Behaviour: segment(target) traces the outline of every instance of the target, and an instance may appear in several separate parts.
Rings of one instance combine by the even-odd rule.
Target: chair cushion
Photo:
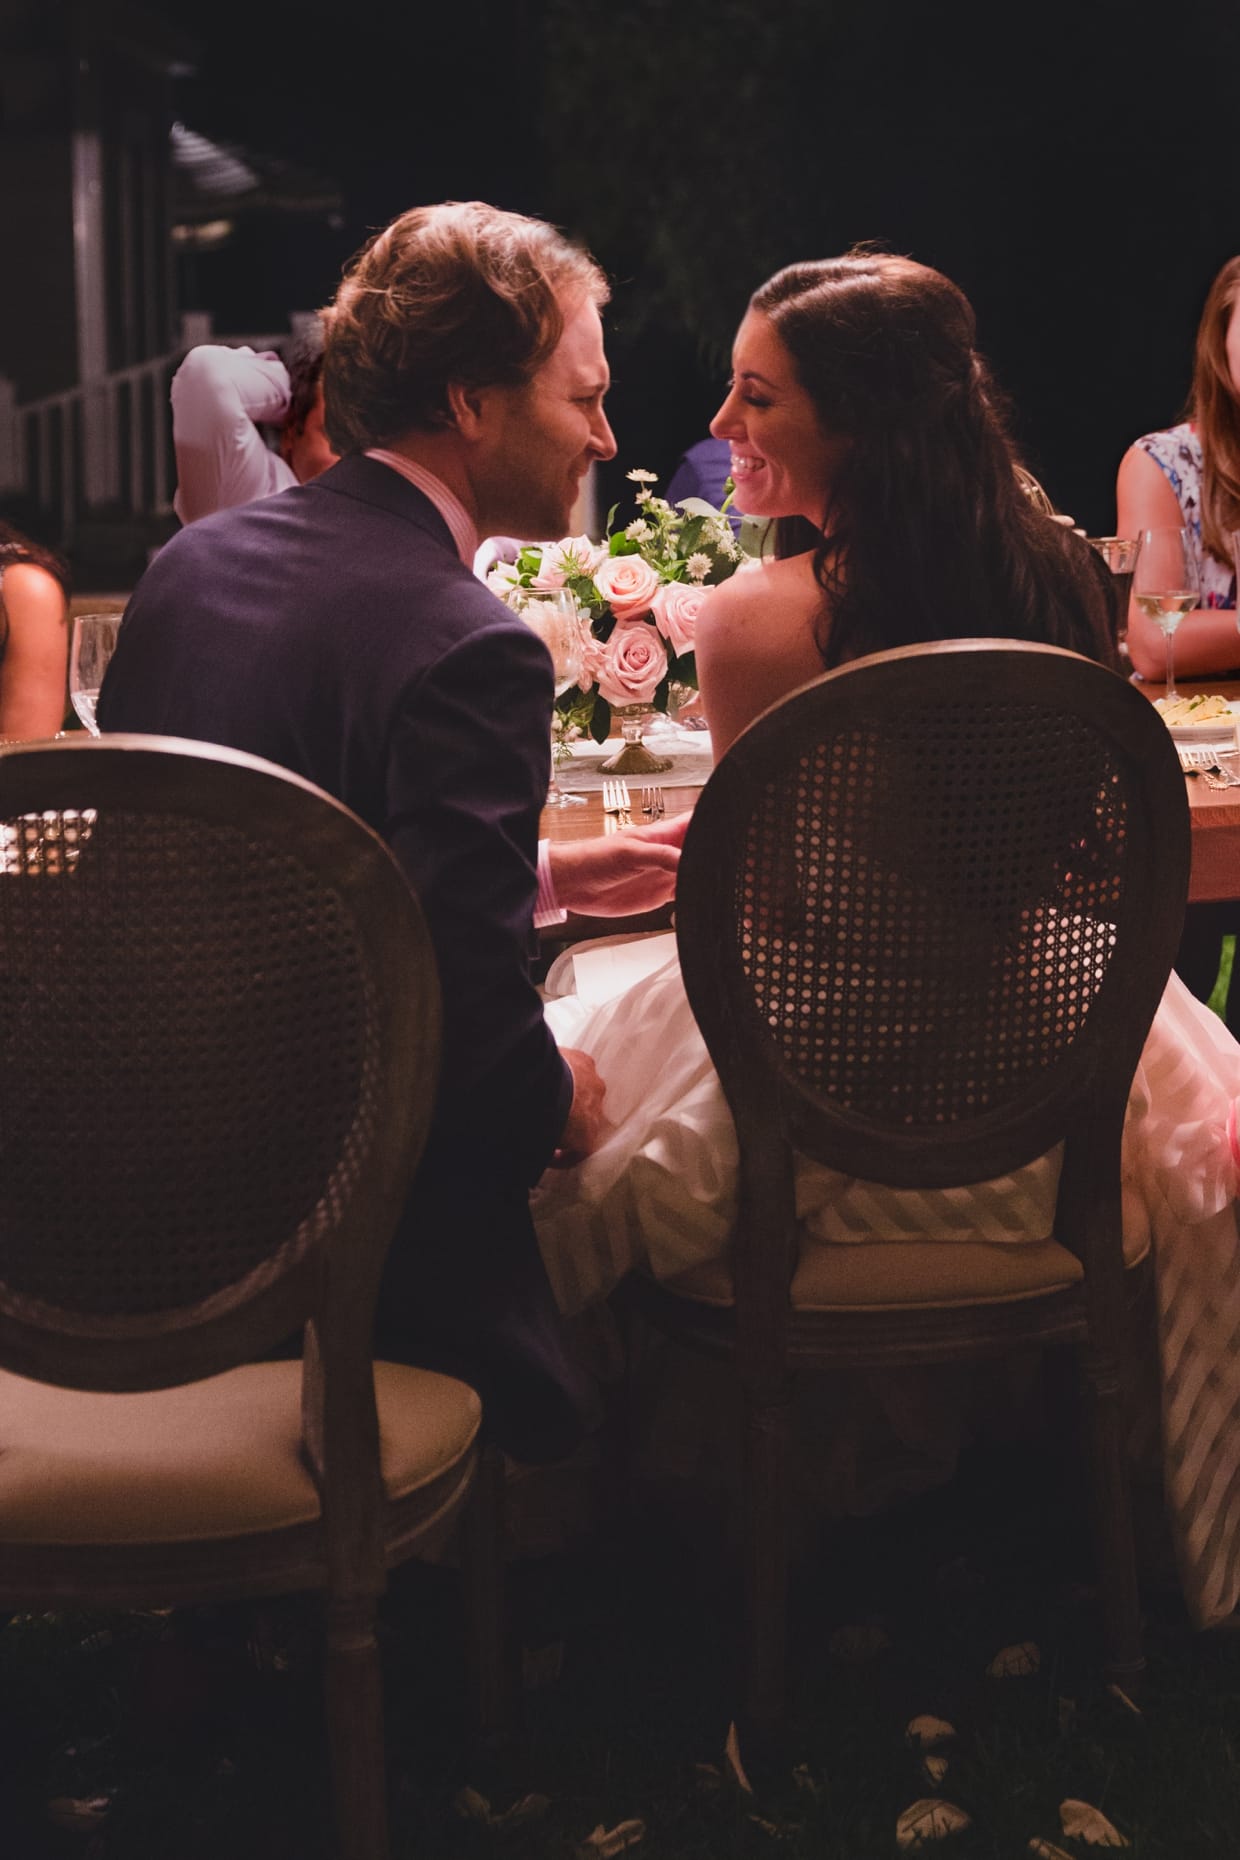
[[[1076,1256],[1052,1240],[1019,1244],[924,1242],[876,1242],[870,1245],[840,1244],[805,1245],[793,1280],[792,1301],[796,1308],[810,1310],[937,1308],[1020,1300],[1080,1282],[1084,1272]],[[666,1289],[678,1295],[719,1307],[734,1303],[730,1258],[720,1257],[668,1281]]]
[[[0,1540],[49,1543],[168,1543],[257,1533],[313,1522],[319,1514],[317,1493],[301,1456],[301,1362],[251,1364],[206,1380],[148,1394],[82,1393],[0,1372]],[[384,1487],[389,1500],[410,1495],[465,1458],[473,1446],[481,1418],[480,1399],[468,1385],[438,1373],[386,1363],[374,1364]]]

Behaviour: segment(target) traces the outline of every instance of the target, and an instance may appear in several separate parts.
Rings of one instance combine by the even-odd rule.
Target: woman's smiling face
[[[822,529],[830,502],[832,482],[847,441],[829,436],[823,429],[811,397],[798,380],[790,353],[767,316],[751,309],[740,324],[733,351],[733,377],[726,400],[710,425],[713,436],[729,441],[736,507],[748,514],[763,517],[802,516]]]

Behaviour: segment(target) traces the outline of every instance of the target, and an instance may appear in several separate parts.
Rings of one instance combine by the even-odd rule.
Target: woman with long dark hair
[[[66,706],[70,582],[67,568],[57,555],[35,543],[8,524],[0,520],[0,739],[35,739],[54,736],[63,722]]]
[[[733,382],[711,430],[729,441],[738,508],[777,521],[776,555],[712,589],[698,621],[697,658],[704,708],[719,753],[763,710],[825,669],[865,653],[942,638],[1006,635],[1069,648],[1111,662],[1109,586],[1092,549],[1032,505],[1021,488],[997,395],[974,341],[973,313],[961,292],[940,274],[902,258],[867,252],[785,269],[755,294],[735,340]],[[1139,1250],[1153,1242],[1167,1340],[1167,1482],[1189,1605],[1203,1626],[1240,1602],[1240,1550],[1204,1511],[1199,1494],[1240,1490],[1240,1364],[1217,1313],[1240,1243],[1227,1115],[1240,1095],[1240,1045],[1173,975],[1134,1076],[1124,1137],[1124,1238]],[[541,1184],[532,1204],[545,1260],[562,1307],[572,1311],[600,1298],[636,1263],[666,1278],[727,1249],[735,1190],[736,1146],[728,1110],[689,1008],[675,959],[602,1006],[552,999],[547,1013],[557,1037],[591,1054],[606,1085],[611,1134],[585,1162]],[[995,1182],[939,1195],[856,1182],[805,1160],[798,1167],[797,1198],[805,1248],[887,1231],[1019,1245],[1044,1239],[1054,1215],[1053,1154]],[[1176,1453],[1185,1440],[1184,1395],[1208,1376],[1219,1397],[1207,1421],[1193,1414],[1194,1473]],[[921,1395],[885,1412],[902,1450],[926,1443]],[[837,1448],[856,1421],[856,1390],[833,1423]]]
[[[900,256],[859,253],[785,268],[755,293],[735,340],[733,381],[710,430],[731,443],[736,505],[748,515],[776,518],[775,557],[758,575],[735,577],[712,595],[698,635],[698,670],[717,751],[761,709],[803,680],[864,653],[938,638],[1001,635],[1061,645],[1113,665],[1105,587],[1087,545],[1034,507],[1020,485],[1002,403],[975,341],[974,312],[961,291],[941,274]],[[760,647],[750,635],[754,621],[764,629]]]

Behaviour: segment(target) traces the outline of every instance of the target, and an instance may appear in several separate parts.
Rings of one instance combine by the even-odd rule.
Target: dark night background
[[[721,394],[728,340],[750,291],[778,265],[873,238],[944,270],[965,288],[977,310],[980,342],[1015,404],[1018,441],[1057,503],[1094,533],[1112,527],[1115,466],[1130,440],[1178,415],[1188,383],[1194,328],[1211,276],[1240,245],[1240,165],[1234,119],[1240,8],[1184,0],[1153,29],[1131,6],[1106,0],[1065,11],[897,0],[640,0],[603,6],[592,0],[453,0],[388,8],[323,0],[265,9],[250,0],[146,0],[197,47],[197,73],[181,85],[181,116],[202,133],[296,161],[340,184],[339,222],[242,229],[229,247],[196,255],[184,281],[186,307],[213,308],[220,330],[261,328],[330,297],[343,262],[371,229],[416,202],[475,196],[554,219],[587,241],[616,284],[609,325],[620,470],[638,462],[664,473],[703,430]]]

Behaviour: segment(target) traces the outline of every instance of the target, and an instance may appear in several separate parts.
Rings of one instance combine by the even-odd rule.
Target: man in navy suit
[[[536,829],[548,781],[552,672],[545,646],[474,577],[470,566],[479,536],[500,532],[530,538],[563,535],[584,472],[616,450],[602,406],[609,381],[599,317],[607,286],[594,261],[547,225],[472,202],[404,213],[357,256],[337,295],[324,370],[327,433],[342,461],[309,483],[197,522],[167,543],[135,589],[100,700],[100,727],[205,739],[271,758],[336,795],[385,837],[419,894],[436,947],[445,1009],[443,1077],[431,1140],[387,1266],[376,1342],[383,1353],[461,1374],[481,1391],[492,1437],[522,1457],[550,1457],[572,1446],[590,1409],[590,1391],[568,1360],[528,1214],[527,1191],[555,1155],[587,1153],[600,1129],[602,1088],[589,1058],[556,1050],[528,972],[535,905],[613,912],[645,909],[671,895],[677,833],[582,843],[539,867]]]

